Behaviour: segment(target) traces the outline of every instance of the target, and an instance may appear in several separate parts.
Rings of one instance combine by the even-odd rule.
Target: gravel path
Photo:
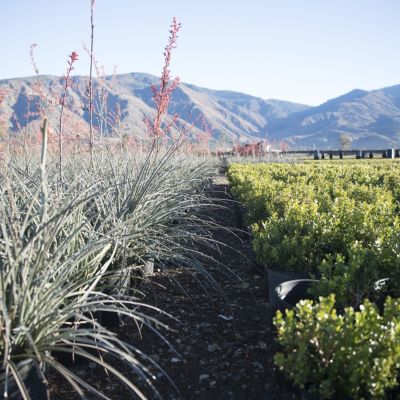
[[[165,272],[158,272],[143,289],[146,303],[154,305],[177,318],[180,322],[166,318],[161,318],[172,330],[161,331],[174,350],[151,331],[144,329],[142,338],[138,337],[136,328],[128,324],[118,329],[118,334],[129,342],[133,343],[162,367],[176,387],[159,371],[149,366],[157,377],[154,384],[164,399],[176,399],[223,400],[227,399],[250,400],[287,399],[293,397],[275,382],[273,372],[273,339],[269,322],[270,318],[264,274],[251,261],[252,256],[249,242],[246,233],[231,234],[225,228],[236,228],[234,208],[229,196],[227,182],[223,176],[216,178],[212,196],[224,201],[227,208],[211,211],[211,217],[224,228],[216,228],[213,233],[214,238],[227,245],[210,255],[217,261],[208,265],[207,269],[222,288],[223,292],[216,290],[198,273],[181,268],[172,268]],[[122,390],[119,384],[90,366],[77,370],[112,399],[129,399],[133,397]],[[69,399],[75,398],[67,388],[56,387],[53,392],[54,398]],[[228,267],[233,272],[227,274],[220,265]],[[143,389],[149,398],[153,397],[149,390]]]

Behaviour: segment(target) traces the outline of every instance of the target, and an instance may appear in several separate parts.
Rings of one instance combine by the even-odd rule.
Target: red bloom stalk
[[[93,72],[94,40],[94,9],[95,1],[91,0],[91,12],[90,16],[91,28],[91,36],[90,57],[90,61],[89,84],[89,142],[90,152],[91,164],[93,168],[93,80],[92,76]]]
[[[34,55],[34,49],[38,46],[36,45],[38,44],[34,43],[30,45],[29,53],[31,61],[31,64],[36,75],[40,74],[39,73],[39,69],[36,62]]]
[[[179,77],[174,78],[170,83],[170,71],[169,66],[170,66],[172,50],[176,48],[176,44],[178,36],[178,33],[181,27],[181,23],[178,23],[176,18],[174,16],[171,26],[169,40],[164,52],[164,66],[163,68],[159,86],[153,85],[152,88],[153,97],[156,107],[156,115],[153,122],[147,118],[144,120],[150,135],[156,138],[164,135],[171,127],[170,123],[167,128],[163,130],[162,125],[163,119],[167,111],[172,93],[180,83]],[[177,121],[177,116],[175,116],[173,120]]]
[[[77,52],[73,51],[69,56],[69,60],[67,62],[68,65],[66,73],[63,78],[64,78],[64,82],[63,93],[61,97],[59,102],[61,106],[60,116],[59,123],[59,168],[60,182],[62,182],[62,164],[63,156],[62,158],[63,152],[63,115],[64,111],[67,92],[69,87],[71,87],[71,73],[73,69],[73,64],[78,60],[78,56]]]
[[[32,116],[39,116],[43,118],[45,117],[45,113],[49,111],[49,109],[54,103],[54,94],[50,89],[45,92],[42,81],[39,74],[39,69],[36,61],[34,52],[37,47],[36,43],[30,44],[29,53],[30,57],[32,66],[36,76],[36,80],[32,86],[33,96],[27,95],[28,99],[28,103],[31,101],[30,96],[35,103],[35,111],[31,112],[28,112],[28,117]],[[41,132],[40,135],[41,138]]]

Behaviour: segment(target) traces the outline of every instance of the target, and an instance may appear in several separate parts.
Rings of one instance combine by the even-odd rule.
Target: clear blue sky
[[[315,105],[342,94],[354,88],[373,89],[400,83],[400,0],[153,0],[95,0],[95,51],[98,60],[110,74],[116,64],[118,73],[139,71],[159,75],[162,67],[162,52],[167,40],[169,25],[173,16],[177,17],[183,24],[172,64],[172,73],[181,77],[183,81],[215,89],[226,89],[240,91],[265,98],[275,98]],[[41,73],[61,75],[65,71],[67,55],[76,50],[81,57],[74,73],[88,74],[88,58],[82,48],[82,42],[89,44],[90,30],[89,20],[90,0],[0,0],[0,79],[33,75],[28,53],[29,44],[37,43],[37,62]]]

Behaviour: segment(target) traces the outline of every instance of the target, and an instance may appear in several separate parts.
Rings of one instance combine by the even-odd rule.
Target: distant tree
[[[352,140],[350,136],[347,134],[344,133],[340,135],[340,146],[342,150],[349,150],[351,147]]]

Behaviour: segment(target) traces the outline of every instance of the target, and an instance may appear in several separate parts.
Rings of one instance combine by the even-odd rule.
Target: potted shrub
[[[335,297],[332,295],[317,302],[306,300],[299,302],[293,310],[289,310],[285,316],[278,311],[274,321],[277,331],[277,341],[281,349],[275,356],[275,364],[297,387],[304,389],[316,399],[385,399],[388,390],[398,387],[397,377],[400,364],[400,301],[387,298],[383,315],[380,315],[376,307],[367,299],[360,307],[360,312],[349,307],[345,309],[343,315],[338,315],[335,308]]]
[[[271,306],[276,307],[278,300],[273,289],[284,280],[309,278],[311,273],[315,276],[322,275],[320,294],[332,293],[334,286],[338,288],[337,301],[346,305],[345,297],[354,294],[349,304],[359,305],[365,296],[372,294],[375,280],[385,277],[391,278],[391,290],[395,295],[397,286],[392,278],[399,269],[400,262],[398,258],[399,220],[397,213],[398,192],[392,182],[398,182],[396,171],[380,170],[376,168],[355,167],[350,165],[325,168],[324,166],[306,163],[297,165],[276,165],[270,164],[251,166],[232,165],[228,174],[233,190],[245,204],[248,221],[252,222],[253,245],[257,258],[257,262],[266,266]],[[370,268],[373,263],[365,256],[366,264],[356,266],[358,257],[353,250],[357,246],[373,255],[381,268]],[[349,272],[350,269],[365,277],[368,282],[357,282],[357,274]],[[347,270],[342,266],[352,264]],[[363,273],[363,268],[370,270]],[[342,292],[345,287],[348,293]],[[344,279],[346,284],[342,285]]]
[[[293,201],[284,216],[280,216],[276,213],[272,215],[270,219],[257,225],[253,225],[253,232],[254,236],[253,245],[259,263],[263,262],[266,266],[266,270],[268,283],[269,301],[274,312],[281,302],[276,292],[275,288],[284,282],[297,279],[309,279],[316,271],[316,267],[320,258],[316,252],[320,235],[318,231],[318,211],[316,203],[312,205],[305,202],[301,204],[297,201]]]
[[[334,293],[336,300],[336,307],[342,309],[347,306],[351,306],[357,309],[362,303],[365,297],[376,303],[382,309],[386,295],[398,296],[398,288],[400,268],[398,257],[395,250],[387,251],[388,244],[394,244],[389,241],[385,241],[382,245],[378,241],[376,246],[366,247],[361,243],[357,242],[351,245],[346,258],[339,254],[334,257],[328,257],[321,264],[319,268],[320,275],[320,279],[314,284],[310,290],[315,297],[324,296]],[[395,228],[393,234],[397,234]],[[396,249],[395,245],[392,249]]]

